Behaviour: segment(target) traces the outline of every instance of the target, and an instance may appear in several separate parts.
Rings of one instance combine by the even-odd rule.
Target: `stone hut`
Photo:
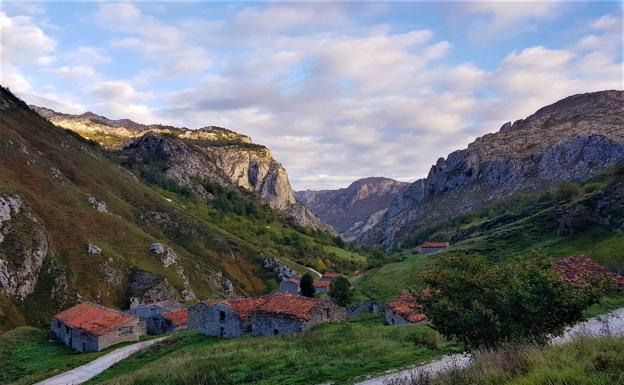
[[[210,336],[229,337],[237,337],[247,332],[251,331],[251,312],[256,309],[264,299],[264,297],[258,297],[256,298],[240,298],[221,301],[205,301],[193,306],[188,309],[188,325],[189,329],[198,330],[205,334]]]
[[[319,281],[315,281],[313,285],[315,289],[316,294],[324,294],[328,292],[331,286],[331,281],[323,280],[317,280]]]
[[[145,304],[134,307],[126,311],[126,313],[135,316],[142,318],[145,322],[146,328],[148,334],[162,334],[169,331],[171,325],[169,325],[167,319],[162,316],[165,313],[182,309],[182,305],[174,301],[168,300],[167,300]]]
[[[283,280],[280,282],[279,291],[283,292],[287,292],[293,294],[299,294],[300,290],[300,279],[297,277],[293,278],[291,278]]]
[[[401,293],[400,298],[387,304],[385,308],[385,320],[388,325],[401,325],[422,322],[428,319],[422,311],[422,305],[416,302],[413,294],[407,290]]]
[[[450,246],[451,245],[447,242],[437,242],[425,241],[419,248],[420,253],[425,254],[433,253],[437,252],[442,251]]]
[[[319,324],[329,322],[340,322],[346,320],[346,313],[345,309],[326,299],[310,298],[294,295],[287,293],[283,293],[280,295],[274,295],[269,297],[266,302],[252,313],[252,335],[257,336],[265,336],[289,334],[298,334],[306,331]]]
[[[172,331],[187,329],[188,322],[188,309],[180,309],[167,312],[161,314],[163,321],[162,323],[163,327],[163,333],[174,332]]]
[[[209,301],[203,302],[189,308],[188,321],[189,328],[201,331],[208,336],[235,337],[248,333],[259,336],[300,333],[322,322],[337,322],[346,319],[346,310],[327,300],[303,297],[285,292],[258,297],[234,299],[219,301]]]
[[[328,272],[324,273],[320,279],[321,281],[325,281],[332,282],[332,281],[340,276],[341,275],[337,273]]]
[[[111,309],[89,302],[83,302],[54,316],[51,321],[51,330],[56,339],[79,352],[88,352],[99,351],[116,344],[129,341],[138,341],[140,337],[145,334],[145,324],[140,318]]]

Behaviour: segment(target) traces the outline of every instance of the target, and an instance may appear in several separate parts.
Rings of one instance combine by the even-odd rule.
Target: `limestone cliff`
[[[144,125],[128,119],[112,120],[89,112],[79,115],[62,114],[46,108],[31,106],[31,108],[56,125],[76,132],[87,139],[93,140],[112,151],[120,151],[122,160],[133,162],[156,160],[165,162],[164,175],[181,186],[191,189],[196,197],[204,201],[210,199],[209,195],[198,181],[208,180],[226,186],[236,186],[254,194],[273,208],[291,216],[298,225],[329,230],[331,229],[306,208],[296,203],[286,170],[280,163],[276,161],[268,148],[252,143],[250,137],[223,128],[212,126],[201,128],[197,130],[159,125]]]
[[[603,91],[571,96],[539,110],[528,118],[504,124],[498,132],[478,138],[465,149],[453,152],[446,159],[440,158],[430,171],[427,177],[413,183],[394,201],[377,225],[359,237],[359,242],[387,247],[400,246],[411,230],[420,229],[457,214],[481,207],[519,193],[542,192],[552,190],[565,181],[580,181],[593,177],[616,165],[624,163],[624,91]]]
[[[323,190],[319,191],[309,190],[295,192],[296,199],[308,207],[326,223],[330,224],[345,240],[352,240],[365,231],[373,227],[386,211],[391,201],[405,190],[409,184],[382,177],[362,178],[352,183],[346,188],[334,190]]]

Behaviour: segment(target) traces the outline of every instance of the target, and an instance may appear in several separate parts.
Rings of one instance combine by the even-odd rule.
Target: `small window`
[[[219,311],[219,320],[223,321],[223,319],[224,321],[226,316],[224,311]]]
[[[326,319],[329,319],[330,317],[330,309],[328,308],[323,309],[325,310],[325,315]]]
[[[277,329],[273,329],[273,333],[274,335],[278,335],[279,334],[279,330]]]
[[[133,332],[133,328],[131,327],[123,327],[119,329],[120,333],[121,334],[125,335],[126,334],[131,334]]]

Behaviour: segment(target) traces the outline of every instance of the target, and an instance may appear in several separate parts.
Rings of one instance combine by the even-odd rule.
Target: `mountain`
[[[144,125],[128,119],[113,120],[89,112],[79,115],[64,114],[43,107],[31,106],[32,109],[56,125],[73,131],[85,138],[96,142],[108,149],[119,153],[119,157],[129,164],[139,165],[144,172],[149,168],[159,167],[158,173],[192,192],[198,198],[203,201],[211,198],[203,184],[209,181],[228,186],[237,186],[253,193],[273,208],[292,216],[297,224],[303,227],[308,226],[318,229],[330,230],[330,228],[305,207],[295,201],[287,173],[283,166],[275,160],[270,150],[263,146],[252,143],[251,138],[220,127],[210,126],[195,130],[163,125]]]
[[[295,192],[295,199],[310,208],[321,220],[330,225],[345,239],[351,241],[363,232],[373,227],[386,211],[391,201],[405,190],[409,184],[382,177],[370,177],[357,180],[346,188],[335,190],[323,190],[319,191],[309,190]]]
[[[517,194],[539,193],[556,189],[562,182],[583,181],[602,173],[614,166],[624,163],[624,92],[612,90],[571,96],[541,109],[526,119],[505,123],[498,132],[479,137],[465,149],[453,152],[446,159],[440,158],[430,171],[427,177],[411,184],[390,206],[379,223],[358,238],[359,242],[371,245],[381,245],[387,248],[400,247],[412,234],[456,215],[507,199]]]
[[[55,126],[32,110],[7,89],[0,87],[0,332],[21,324],[46,325],[52,313],[83,299],[121,308],[137,303],[163,299],[189,300],[264,293],[276,287],[278,274],[296,271],[301,273],[321,260],[325,266],[338,271],[361,268],[354,260],[353,253],[339,253],[342,241],[330,233],[297,226],[284,214],[259,201],[256,193],[232,185],[223,185],[215,182],[202,184],[212,197],[204,202],[161,172],[170,168],[165,161],[128,164],[142,143],[114,153],[72,131]],[[152,137],[167,139],[168,135],[144,134],[136,140],[150,141]],[[175,138],[174,143],[188,145],[185,139]],[[326,249],[336,250],[329,256]],[[334,257],[338,253],[349,257]]]

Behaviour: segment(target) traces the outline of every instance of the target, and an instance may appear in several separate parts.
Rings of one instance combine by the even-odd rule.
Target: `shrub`
[[[556,193],[556,198],[560,201],[568,201],[574,198],[580,194],[580,188],[577,184],[569,182],[561,184],[558,189]]]
[[[598,300],[600,292],[590,288],[574,289],[561,281],[557,275],[551,271],[549,262],[539,260],[511,262],[505,265],[487,265],[484,258],[480,256],[472,257],[449,257],[439,266],[424,274],[424,282],[432,289],[429,297],[423,298],[424,309],[434,328],[448,337],[455,337],[472,347],[494,347],[506,342],[519,341],[532,341],[543,344],[551,334],[560,334],[565,327],[583,319],[583,310]]]
[[[310,297],[314,297],[315,295],[315,288],[313,284],[314,280],[310,273],[305,273],[301,278],[300,283],[300,287],[301,295],[303,296]]]
[[[346,306],[350,304],[352,300],[353,296],[353,290],[351,284],[347,278],[343,277],[338,277],[332,282],[330,290],[329,295],[333,300],[337,304],[341,306]]]

